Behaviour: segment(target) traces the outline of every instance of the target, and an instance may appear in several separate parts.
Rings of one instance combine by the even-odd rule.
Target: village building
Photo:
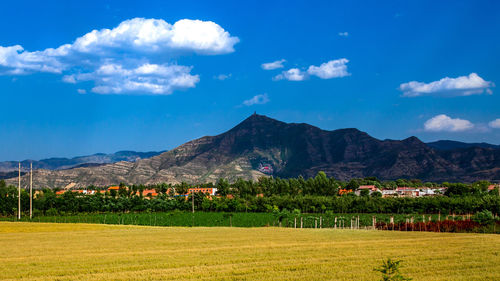
[[[370,195],[375,192],[382,192],[374,185],[362,185],[358,187],[358,188],[355,192],[355,194],[359,196],[360,195],[362,190],[368,190]]]

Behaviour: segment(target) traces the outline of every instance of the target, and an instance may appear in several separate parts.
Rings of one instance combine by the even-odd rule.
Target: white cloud
[[[85,94],[88,92],[84,89],[77,89],[77,92],[80,94]]]
[[[66,75],[62,77],[62,81],[68,83],[75,84],[76,82],[75,76],[73,75]]]
[[[311,65],[307,71],[308,74],[317,76],[322,79],[328,79],[348,76],[351,74],[347,72],[347,66],[348,60],[344,58],[340,59],[334,60],[321,64],[319,67]]]
[[[499,118],[497,119],[496,119],[488,123],[488,125],[492,128],[500,129],[500,118]]]
[[[349,33],[347,32],[339,32],[338,35],[342,37],[348,37],[349,35]]]
[[[221,74],[214,76],[214,79],[218,80],[223,81],[230,78],[233,75],[231,74]]]
[[[437,132],[443,131],[450,132],[458,132],[468,130],[473,128],[474,126],[470,121],[462,119],[456,118],[451,118],[445,114],[441,114],[434,117],[426,121],[424,125],[424,131]]]
[[[343,77],[351,75],[347,70],[347,65],[346,65],[349,61],[344,58],[340,58],[342,59],[332,60],[324,63],[319,66],[310,65],[306,71],[301,70],[298,68],[292,68],[288,70],[282,72],[274,77],[273,80],[277,81],[281,80],[298,81],[302,81],[307,79],[311,76],[316,76],[322,79],[329,79]]]
[[[426,83],[414,81],[401,84],[399,88],[403,93],[403,96],[408,97],[413,97],[429,95],[446,96],[467,96],[477,94],[492,94],[491,87],[495,86],[492,82],[486,81],[475,73],[472,73],[467,76],[462,76],[455,78],[446,77],[434,82]]]
[[[95,86],[91,91],[100,94],[111,94],[134,93],[139,94],[145,92],[151,94],[162,95],[171,94],[174,90],[192,88],[199,82],[199,75],[190,75],[191,67],[175,65],[167,65],[145,64],[139,66],[135,68],[127,68],[118,64],[106,64],[99,67],[95,72],[76,75],[73,77],[77,82],[90,80],[95,82]]]
[[[302,81],[306,79],[306,74],[299,69],[297,68],[293,68],[286,71],[284,71],[280,74],[274,77],[273,79],[277,81],[278,80],[300,81]]]
[[[55,49],[51,48],[40,51],[29,52],[24,50],[22,46],[18,45],[7,47],[0,46],[0,75],[6,75],[27,74],[35,72],[44,72],[64,74],[62,80],[67,83],[76,83],[80,81],[93,80],[96,85],[92,91],[98,93],[114,93],[141,92],[151,94],[168,94],[177,89],[193,87],[199,80],[199,76],[189,74],[192,67],[176,65],[172,63],[173,58],[183,53],[188,52],[205,55],[214,55],[234,52],[234,45],[239,42],[238,38],[232,36],[216,23],[210,21],[190,20],[186,19],[178,21],[172,25],[161,19],[153,19],[135,18],[121,22],[116,28],[108,29],[94,30],[78,38],[71,44],[64,44]]]
[[[265,94],[263,94],[257,95],[248,100],[246,100],[242,103],[246,106],[251,106],[257,104],[265,104],[269,102],[270,100],[268,97],[267,93]]]
[[[268,63],[264,63],[261,65],[262,69],[267,70],[272,70],[285,67],[284,66],[283,63],[287,61],[285,59],[281,59],[273,62]]]

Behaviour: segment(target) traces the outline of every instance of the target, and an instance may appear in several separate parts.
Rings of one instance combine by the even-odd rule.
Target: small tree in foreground
[[[382,273],[382,279],[380,280],[387,281],[400,281],[411,280],[411,278],[409,278],[402,276],[399,270],[400,265],[401,261],[400,260],[396,260],[394,261],[389,258],[388,257],[387,261],[383,261],[382,265],[378,268],[374,268],[374,271],[377,271]]]

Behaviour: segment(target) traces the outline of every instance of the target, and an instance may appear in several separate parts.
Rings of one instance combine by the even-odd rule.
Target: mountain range
[[[123,161],[128,161],[133,162],[139,159],[149,158],[162,153],[163,152],[146,152],[124,151],[121,151],[109,154],[99,153],[87,156],[82,156],[71,158],[51,158],[39,160],[28,160],[21,161],[22,171],[23,173],[29,170],[30,163],[32,163],[34,169],[60,170],[78,167],[95,166]],[[18,161],[5,161],[0,163],[0,178],[7,178],[14,173],[17,177],[18,169]]]
[[[231,130],[216,136],[207,136],[186,143],[176,148],[145,159],[134,161],[124,161],[92,167],[78,167],[61,170],[40,169],[35,171],[33,176],[35,187],[84,187],[89,185],[106,186],[123,182],[129,184],[149,184],[162,182],[177,183],[184,181],[190,183],[212,182],[222,177],[233,181],[239,178],[252,179],[271,174],[278,177],[314,176],[318,171],[323,171],[328,175],[345,181],[351,178],[373,176],[385,180],[401,178],[416,178],[426,181],[463,181],[468,182],[485,179],[496,181],[500,180],[500,149],[492,145],[473,145],[450,141],[440,141],[427,144],[414,137],[401,140],[379,140],[359,130],[352,128],[328,131],[303,123],[286,123],[261,115],[253,114]],[[9,183],[15,183],[15,179],[8,179]],[[27,182],[26,174],[22,181]]]

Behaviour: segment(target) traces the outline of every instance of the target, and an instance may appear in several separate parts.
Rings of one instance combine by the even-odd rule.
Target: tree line
[[[205,194],[195,193],[187,197],[174,194],[186,194],[190,186],[187,182],[173,185],[164,183],[146,186],[121,184],[118,191],[108,191],[103,194],[98,192],[94,195],[83,195],[72,192],[66,192],[59,196],[55,195],[56,190],[44,189],[33,199],[34,214],[50,214],[90,212],[154,212],[180,210],[191,210],[192,198],[197,211],[229,212],[271,212],[275,210],[299,210],[305,213],[321,213],[325,212],[346,213],[446,213],[462,214],[488,210],[496,214],[500,214],[500,197],[498,191],[487,193],[490,182],[484,181],[469,184],[461,183],[429,183],[429,187],[443,186],[447,188],[445,196],[414,198],[381,198],[379,194],[374,193],[370,196],[357,196],[352,193],[342,196],[338,195],[339,189],[356,189],[361,185],[373,184],[382,188],[413,185],[422,186],[417,180],[401,180],[386,182],[373,178],[355,179],[348,181],[339,181],[320,172],[317,176],[306,179],[301,177],[286,179],[267,177],[255,181],[237,180],[233,184],[222,178],[215,182],[195,186],[199,187],[217,187],[217,197],[210,197]],[[18,191],[16,186],[8,186],[0,179],[0,215],[14,215],[17,211],[17,201]],[[21,193],[22,210],[29,210],[29,194],[23,189]],[[153,188],[160,194],[156,197],[144,196],[142,191]],[[100,189],[91,185],[88,189]]]

